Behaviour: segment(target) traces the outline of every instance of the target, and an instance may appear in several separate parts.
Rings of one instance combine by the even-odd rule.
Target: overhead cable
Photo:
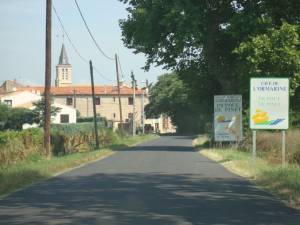
[[[77,1],[78,0],[74,0],[77,8],[83,21],[88,32],[93,41],[97,48],[102,54],[105,57],[110,60],[116,60],[113,57],[109,57],[101,48],[94,37],[85,19],[81,10]]]
[[[66,36],[73,49],[76,53],[81,59],[83,61],[88,64],[89,64],[89,60],[88,60],[82,56],[72,41],[66,30],[58,13],[54,5],[52,5],[53,9],[58,20],[62,29]],[[115,81],[108,78],[101,73],[99,71],[94,65],[93,67],[97,74],[103,78],[108,81],[114,82]]]

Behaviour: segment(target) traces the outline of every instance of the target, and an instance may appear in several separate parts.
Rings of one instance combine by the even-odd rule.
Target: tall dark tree
[[[161,114],[169,115],[173,123],[173,124],[177,126],[177,131],[187,133],[196,132],[200,132],[204,130],[205,124],[205,120],[200,117],[199,108],[192,104],[189,98],[189,93],[190,89],[181,81],[176,73],[172,73],[170,74],[165,74],[158,77],[158,82],[154,86],[150,88],[150,103],[145,107],[146,116],[152,118],[157,117]]]
[[[246,108],[249,92],[249,78],[256,75],[267,76],[271,73],[277,76],[288,77],[296,81],[295,87],[296,89],[300,69],[297,65],[298,52],[293,55],[292,51],[299,52],[300,47],[296,40],[299,33],[300,9],[298,0],[235,0],[178,0],[168,1],[154,0],[150,1],[138,0],[119,0],[128,5],[129,16],[120,22],[124,44],[129,48],[134,49],[136,53],[144,53],[147,58],[145,69],[149,69],[150,65],[162,65],[164,68],[174,70],[189,89],[190,100],[200,108],[208,115],[212,112],[213,94],[243,94]],[[264,48],[260,56],[249,55],[257,50],[258,44],[253,42],[261,39],[267,35],[269,42],[276,45],[269,48]],[[271,58],[279,58],[283,55],[290,56],[283,60],[277,60],[274,68],[270,71]],[[249,57],[255,58],[260,59],[249,63]],[[259,68],[260,73],[253,73],[253,68]],[[274,44],[279,36],[282,43]],[[288,49],[281,48],[283,44],[288,44]],[[283,32],[287,29],[292,32]],[[274,51],[278,47],[282,49]],[[295,35],[290,38],[290,34]]]

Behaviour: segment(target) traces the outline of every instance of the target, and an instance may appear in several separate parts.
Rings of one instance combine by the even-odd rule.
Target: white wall
[[[56,114],[56,116],[52,118],[52,123],[56,124],[60,124],[61,123],[61,119],[60,119],[62,114],[66,114],[69,115],[69,123],[76,123],[77,118],[76,115],[76,109],[75,109],[71,107],[55,103],[54,105],[53,103],[53,106],[61,108],[61,110],[60,112]]]
[[[35,102],[41,99],[41,96],[27,91],[22,91],[24,92],[13,92],[4,96],[1,97],[1,101],[2,103],[6,100],[11,100],[12,102],[12,107],[19,107],[25,104]]]

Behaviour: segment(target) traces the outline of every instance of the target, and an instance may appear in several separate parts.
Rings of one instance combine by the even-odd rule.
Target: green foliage
[[[28,109],[22,108],[12,108],[5,105],[0,104],[0,130],[5,130],[9,129],[14,130],[22,130],[22,125],[26,123],[31,124],[35,122],[35,115],[33,111]]]
[[[34,109],[33,111],[35,115],[35,119],[42,127],[44,123],[45,105],[45,100],[43,97],[41,100],[34,103],[33,102]],[[61,108],[51,105],[51,117],[55,117],[61,110]]]
[[[161,114],[165,114],[171,117],[173,123],[177,126],[178,132],[195,132],[200,131],[201,126],[203,129],[203,122],[200,117],[197,108],[193,105],[189,99],[189,89],[179,78],[177,74],[173,73],[171,74],[166,74],[162,75],[158,78],[158,82],[150,89],[150,102],[145,108],[146,116],[152,118],[157,117]]]
[[[62,124],[52,125],[52,131],[51,135],[52,139],[51,139],[53,147],[53,152],[55,155],[68,154],[76,152],[89,151],[95,149],[95,145],[94,124],[92,123],[80,123],[78,124]],[[107,146],[113,143],[117,138],[117,134],[110,129],[101,127],[98,131],[100,141],[100,145],[103,147]]]
[[[106,127],[108,123],[106,118],[104,117],[99,117],[95,118],[97,119],[97,124],[102,127]],[[77,123],[82,123],[91,122],[91,124],[94,120],[94,118],[92,117],[80,117],[78,118],[77,119]]]
[[[5,166],[26,160],[30,157],[34,157],[35,155],[44,156],[43,147],[43,129],[38,128],[19,131],[6,131],[0,132],[0,165]],[[63,155],[78,152],[90,151],[95,149],[95,140],[93,123],[82,123],[80,124],[62,124],[52,125],[51,132],[51,137],[52,151],[54,155]],[[118,134],[107,128],[100,128],[99,133],[100,143],[101,147],[106,147],[122,139],[118,135]]]
[[[35,121],[35,115],[33,111],[28,109],[22,108],[14,108],[10,109],[7,122],[5,126],[6,129],[21,130],[22,130],[22,125],[26,123],[31,124],[33,124]]]
[[[266,33],[251,37],[249,41],[242,42],[238,48],[234,52],[238,54],[240,58],[246,61],[243,65],[243,75],[246,79],[252,76],[257,77],[288,77],[291,81],[291,89],[292,95],[300,83],[300,53],[299,49],[300,45],[299,31],[299,27],[295,25],[291,25],[285,22],[279,29],[272,28],[267,30]]]
[[[0,104],[0,130],[3,130],[4,129],[6,124],[8,120],[9,112],[10,108],[6,105],[2,104]]]
[[[119,0],[128,5],[129,16],[119,22],[122,30],[123,42],[129,49],[134,49],[135,53],[142,53],[146,55],[145,69],[149,69],[150,65],[161,65],[165,68],[176,72],[185,87],[188,87],[187,98],[187,104],[191,104],[198,112],[203,121],[211,121],[210,117],[213,110],[213,95],[220,94],[243,94],[244,109],[247,110],[249,102],[249,78],[253,76],[260,76],[287,77],[291,78],[292,94],[296,91],[300,81],[299,76],[299,37],[300,5],[299,0],[240,0],[234,1],[230,0],[202,1],[180,0],[168,1],[154,0],[150,1],[138,0]],[[293,110],[299,113],[295,103],[294,96],[291,100]],[[165,111],[174,111],[170,109],[165,110],[166,106],[171,108],[171,104],[162,105]],[[181,116],[188,118],[188,109]],[[168,99],[172,103],[174,99]]]
[[[29,156],[37,154],[41,154],[41,152],[43,145],[43,133],[41,129],[29,129],[22,131],[12,131],[0,132],[0,167],[1,167],[16,163],[20,161],[26,160]]]

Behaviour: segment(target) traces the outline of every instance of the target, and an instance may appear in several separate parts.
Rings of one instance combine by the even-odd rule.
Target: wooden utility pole
[[[97,124],[97,117],[95,101],[95,91],[94,84],[93,71],[93,67],[91,59],[90,62],[90,72],[91,78],[92,94],[93,107],[94,123],[95,134],[96,144],[96,149],[99,149],[99,140]]]
[[[51,158],[50,134],[51,130],[51,76],[51,37],[52,33],[51,30],[52,22],[51,24],[52,16],[52,0],[46,0],[46,39],[45,60],[45,86],[44,97],[45,101],[44,126],[44,147],[47,159]]]
[[[135,116],[136,106],[136,96],[135,92],[136,86],[136,81],[132,70],[131,75],[132,80],[133,96],[133,106],[132,121],[132,135],[135,136],[136,132]]]
[[[145,95],[144,90],[144,88],[142,88],[142,92],[141,107],[141,120],[142,130],[142,134],[145,134],[145,120],[144,116],[145,118],[144,107],[144,93]]]
[[[118,59],[117,54],[115,54],[116,70],[117,79],[118,95],[119,107],[120,117],[121,129],[123,129],[123,124],[122,109],[121,98],[120,87],[119,74],[118,63]]]
[[[73,99],[74,103],[73,101],[73,106],[76,110],[76,102],[77,100],[76,91],[74,87],[73,92]]]

